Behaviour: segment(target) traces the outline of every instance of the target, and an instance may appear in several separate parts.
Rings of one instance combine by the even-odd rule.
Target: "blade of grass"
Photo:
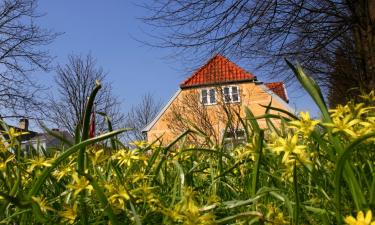
[[[41,187],[51,173],[57,166],[71,155],[75,153],[81,148],[94,143],[104,140],[121,133],[127,131],[127,129],[120,129],[115,131],[104,134],[81,142],[71,147],[64,152],[57,158],[52,162],[50,167],[46,167],[38,177],[36,181],[33,184],[28,194],[28,198],[30,198],[38,193]]]
[[[159,172],[161,168],[162,165],[166,159],[166,156],[170,148],[176,144],[179,140],[191,132],[191,130],[187,130],[180,135],[166,147],[163,149],[162,156],[163,156],[157,166],[153,174],[156,176]]]
[[[255,163],[253,166],[252,180],[251,191],[251,196],[253,196],[256,194],[259,180],[259,174],[260,162],[262,157],[262,153],[264,136],[264,131],[260,129],[259,133],[256,138],[256,150]]]
[[[335,177],[334,181],[335,185],[335,193],[336,213],[337,224],[342,224],[342,220],[343,216],[341,214],[341,183],[343,172],[344,171],[346,162],[348,161],[351,154],[356,150],[355,147],[370,138],[375,137],[375,132],[374,132],[362,136],[353,141],[343,152],[339,157],[339,158],[336,165],[335,173]],[[356,204],[357,210],[361,210],[362,206],[366,204],[366,201],[362,193],[358,196],[353,196],[354,200]],[[359,188],[360,190],[360,187],[356,187],[354,188]],[[360,198],[361,199],[356,199],[356,198]],[[355,177],[352,178],[355,179]]]
[[[107,215],[111,223],[111,224],[116,225],[120,224],[118,221],[116,216],[113,211],[111,206],[110,205],[106,196],[105,195],[103,190],[100,186],[94,179],[93,177],[92,177],[88,174],[84,174],[84,176],[85,176],[92,186],[95,192],[98,197],[98,199],[102,206],[104,211]]]
[[[228,222],[234,220],[242,218],[253,217],[257,217],[261,220],[263,221],[263,214],[259,213],[261,212],[253,211],[247,211],[249,212],[245,212],[239,213],[235,215],[226,217],[215,221],[217,225],[218,224],[228,224]]]

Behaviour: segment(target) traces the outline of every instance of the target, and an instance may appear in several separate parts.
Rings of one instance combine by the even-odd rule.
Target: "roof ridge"
[[[218,53],[216,54],[212,57],[204,64],[194,71],[192,75],[190,76],[182,82],[179,84],[182,85],[193,78],[195,74],[199,73],[200,71],[212,61],[219,56],[222,56],[224,58],[223,56]]]
[[[180,88],[209,84],[220,83],[224,83],[230,81],[250,80],[256,77],[250,73],[230,60],[226,57],[220,54],[216,54],[203,65],[198,69],[187,79],[180,83]]]

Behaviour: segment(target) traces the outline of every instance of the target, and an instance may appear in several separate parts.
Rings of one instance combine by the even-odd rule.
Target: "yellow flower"
[[[361,95],[360,96],[362,99],[371,103],[375,102],[375,93],[373,89],[370,93]]]
[[[306,162],[310,161],[306,157],[309,155],[305,153],[304,150],[306,146],[298,144],[298,136],[297,134],[291,135],[288,134],[286,138],[278,137],[274,142],[274,143],[269,145],[272,151],[276,153],[277,154],[284,153],[282,160],[283,163],[286,164],[293,163],[295,160],[296,155],[300,160],[301,161]]]
[[[125,201],[129,200],[130,199],[130,195],[129,195],[127,190],[122,186],[119,187],[119,188],[115,190],[113,187],[110,188],[113,193],[111,195],[108,199],[111,204],[116,206],[121,209],[125,209]]]
[[[357,217],[357,218],[352,217],[354,216],[349,216],[345,217],[344,221],[349,225],[375,225],[375,221],[372,222],[372,214],[371,210],[368,210],[365,217],[364,213],[362,211],[358,212]]]
[[[77,173],[73,173],[72,176],[74,183],[72,184],[67,185],[67,188],[74,190],[74,197],[76,197],[80,192],[84,190],[88,190],[90,193],[93,189],[92,185],[90,185],[88,180],[83,176],[78,177],[78,175]]]
[[[354,118],[350,115],[346,115],[344,118],[340,117],[333,117],[332,119],[332,123],[325,123],[324,125],[332,128],[332,132],[335,133],[342,132],[347,134],[352,137],[356,138],[357,136],[356,132],[354,130],[353,126],[360,123],[361,121],[358,119],[352,119]]]
[[[137,183],[135,182],[146,180],[152,176],[147,175],[143,172],[139,173],[136,173],[133,175],[132,176],[133,179],[132,180],[133,183]]]
[[[182,222],[182,224],[187,225],[194,225],[198,224],[203,225],[203,224],[208,225],[215,224],[215,218],[213,214],[209,213],[201,214],[198,206],[194,199],[194,197],[195,193],[189,188],[184,190],[184,194],[181,201],[175,205],[173,210],[167,212],[168,216],[172,218],[174,221],[178,222]]]
[[[245,145],[241,145],[235,148],[233,152],[237,160],[241,161],[243,160],[250,159],[254,161],[255,159],[255,153],[256,155],[255,148],[253,143],[248,143]]]
[[[53,164],[51,164],[51,160],[48,160],[42,157],[36,157],[35,159],[31,159],[29,160],[30,164],[31,164],[27,170],[29,171],[27,172],[32,172],[35,167],[39,167],[41,168],[45,167],[49,167]]]
[[[3,143],[6,148],[4,149],[1,150],[8,150],[7,148],[10,147],[14,147],[18,145],[19,145],[19,143],[17,139],[17,137],[27,134],[29,133],[27,132],[20,132],[15,129],[12,127],[10,128],[9,128],[8,132],[6,132],[2,131],[3,134],[7,135],[9,139],[8,143]]]
[[[74,224],[75,221],[77,216],[77,204],[74,204],[73,207],[67,206],[69,207],[63,207],[66,209],[63,211],[58,213],[59,216],[63,218],[62,221],[63,222],[65,222],[69,224]]]
[[[37,203],[40,208],[40,210],[44,213],[46,213],[48,211],[52,211],[54,210],[50,207],[49,207],[45,198],[37,197],[32,197],[32,200],[36,203]]]
[[[132,165],[133,161],[139,160],[143,160],[144,158],[140,156],[138,150],[127,150],[121,149],[123,150],[119,150],[113,157],[113,158],[118,160],[118,165],[122,166],[122,165],[126,164],[129,168]],[[146,163],[146,161],[143,162]]]
[[[0,170],[3,171],[6,169],[6,165],[16,157],[14,155],[10,155],[4,162],[0,162]]]
[[[99,163],[105,162],[108,158],[104,153],[104,149],[100,149],[100,150],[93,149],[93,151],[89,154],[92,161],[92,162],[95,166],[101,164]]]
[[[298,132],[304,135],[305,136],[309,136],[314,130],[316,125],[320,123],[320,121],[316,120],[312,120],[310,117],[309,112],[301,112],[300,115],[300,120],[297,120],[289,122],[289,125],[296,128]]]
[[[134,141],[129,143],[129,144],[134,146],[138,148],[143,148],[147,146],[149,144],[145,141],[141,140],[142,141]]]
[[[59,181],[64,177],[72,173],[73,170],[70,165],[69,165],[65,167],[60,170],[57,170],[53,172],[53,177],[54,175],[57,179],[57,181]]]

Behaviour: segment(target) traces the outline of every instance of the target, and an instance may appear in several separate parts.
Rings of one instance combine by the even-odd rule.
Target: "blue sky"
[[[36,22],[45,28],[52,29],[57,32],[64,32],[48,48],[55,59],[55,63],[66,63],[68,54],[85,54],[90,53],[96,58],[98,63],[107,73],[108,81],[112,82],[114,94],[122,100],[122,108],[125,113],[131,106],[139,102],[142,95],[149,92],[156,98],[166,103],[178,88],[179,83],[189,75],[182,62],[168,59],[169,54],[173,53],[173,49],[152,48],[136,41],[134,37],[138,39],[147,41],[151,39],[143,31],[148,28],[138,18],[143,16],[147,13],[145,9],[138,7],[139,1],[115,0],[108,0],[104,1],[94,0],[39,0],[38,11],[46,14]],[[298,110],[311,110],[313,115],[317,115],[317,110],[308,96],[301,91],[296,91],[296,87],[289,87],[288,93],[292,107]],[[50,91],[54,92],[53,71],[48,73],[40,73],[36,76],[42,83],[50,87]],[[266,81],[266,75],[248,66],[243,67],[254,74],[262,81]]]

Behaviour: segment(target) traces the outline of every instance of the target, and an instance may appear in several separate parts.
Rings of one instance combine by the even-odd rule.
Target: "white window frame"
[[[230,85],[232,86],[225,86],[222,88],[223,102],[226,103],[237,103],[241,102],[240,97],[240,90],[239,86],[235,85]],[[237,101],[233,101],[233,89],[234,87],[237,88],[237,93],[238,97]],[[227,101],[226,96],[224,92],[224,90],[225,88],[229,88],[229,101]]]
[[[234,137],[227,137],[226,134],[227,134],[224,129],[222,132],[222,134],[225,142],[229,142],[236,141],[240,143],[242,143],[246,142],[246,138],[247,140],[245,129],[241,128],[237,128],[234,133]],[[239,132],[243,132],[243,136],[238,136]],[[233,133],[230,134],[233,135]]]
[[[204,89],[200,89],[200,102],[204,105],[213,105],[217,104],[217,96],[216,89],[214,88],[202,88]],[[211,102],[210,91],[213,90],[214,92],[214,97],[215,101],[213,102]],[[205,104],[203,101],[203,91],[206,91],[207,95],[206,94],[207,101]]]

